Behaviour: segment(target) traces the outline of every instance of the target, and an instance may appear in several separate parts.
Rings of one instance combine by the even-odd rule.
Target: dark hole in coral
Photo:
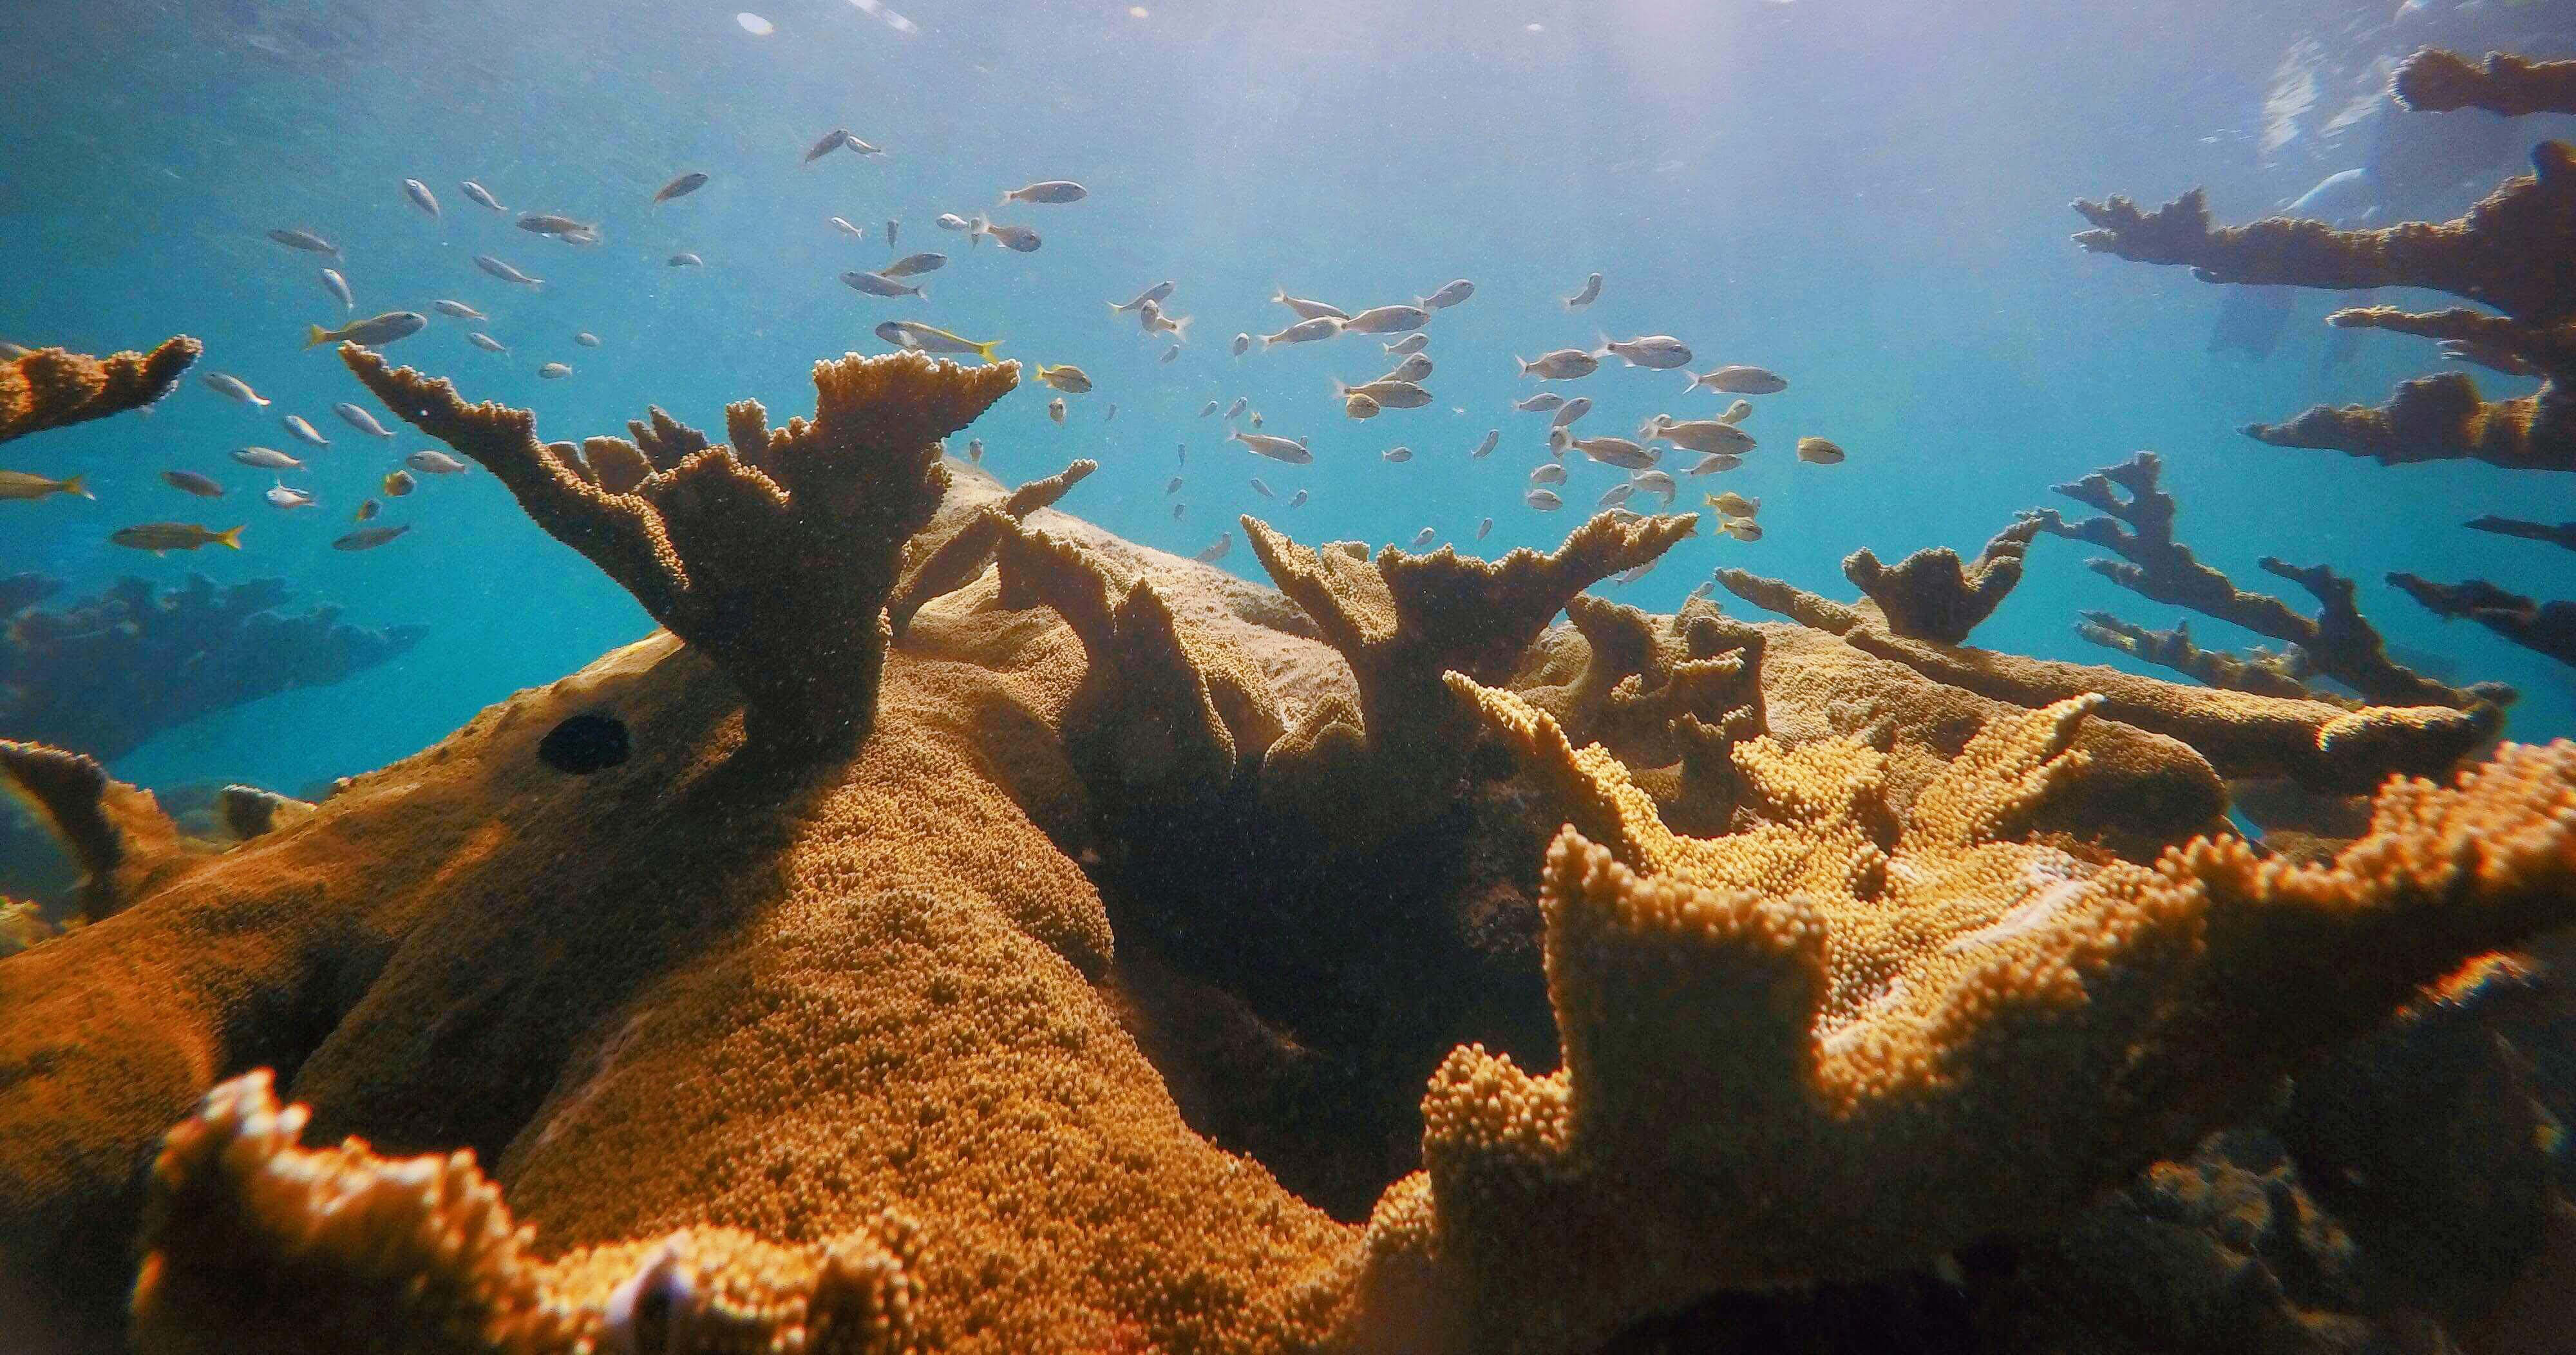
[[[538,747],[538,757],[550,767],[569,774],[587,775],[618,766],[630,758],[633,746],[627,726],[615,716],[587,712],[564,720],[545,735]]]

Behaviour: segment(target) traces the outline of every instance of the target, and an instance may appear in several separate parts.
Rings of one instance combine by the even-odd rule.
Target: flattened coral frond
[[[0,784],[19,796],[52,831],[83,874],[77,891],[83,912],[93,921],[109,916],[135,901],[173,870],[198,855],[147,791],[110,779],[96,759],[38,744],[0,740]]]
[[[0,443],[47,429],[98,419],[151,404],[166,395],[203,350],[195,338],[180,336],[166,340],[147,354],[121,352],[102,359],[54,348],[39,349],[0,364]]]
[[[2392,80],[2392,91],[2403,106],[2412,111],[2441,112],[2475,107],[2510,117],[2541,113],[2576,113],[2576,61],[2531,61],[2510,53],[2490,52],[2480,66],[2454,52],[2427,48],[2401,62]]]

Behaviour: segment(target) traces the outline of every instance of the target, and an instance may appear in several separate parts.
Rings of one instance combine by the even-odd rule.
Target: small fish
[[[922,252],[908,255],[889,264],[879,271],[880,276],[891,278],[901,278],[914,276],[938,270],[947,262],[947,256],[933,252]]]
[[[1604,338],[1596,354],[1614,354],[1622,358],[1629,366],[1656,369],[1669,369],[1687,365],[1694,358],[1691,350],[1677,339],[1667,335],[1648,335],[1622,341]]]
[[[1491,429],[1470,453],[1471,459],[1484,459],[1494,451],[1499,441],[1499,429]]]
[[[395,435],[380,423],[368,410],[349,402],[339,402],[334,405],[334,411],[346,422],[360,431],[376,437],[391,438]]]
[[[979,214],[971,219],[969,227],[970,240],[990,235],[1002,246],[1017,252],[1031,252],[1040,248],[1042,242],[1037,232],[1028,228],[994,223]]]
[[[1476,540],[1482,540],[1489,534],[1493,526],[1493,518],[1485,517],[1481,520],[1475,535]]]
[[[1059,396],[1049,402],[1048,409],[1048,414],[1051,420],[1060,425],[1065,422],[1067,410],[1066,402]]]
[[[602,341],[596,334],[587,331],[577,332],[573,339],[577,345],[595,349],[602,346]]]
[[[383,492],[389,497],[402,497],[412,493],[416,485],[416,481],[408,472],[398,469],[387,474],[382,481]]]
[[[1744,395],[1767,395],[1785,390],[1788,384],[1785,379],[1761,367],[1733,364],[1719,367],[1708,372],[1691,376],[1684,393],[1704,388],[1717,392]]]
[[[1070,181],[1040,181],[1020,188],[1003,192],[1000,203],[1062,204],[1079,201],[1087,196],[1087,191],[1081,184]]]
[[[509,349],[491,336],[479,331],[469,333],[468,340],[475,346],[485,351],[497,354],[507,354]]]
[[[1288,296],[1282,288],[1275,288],[1272,302],[1289,308],[1303,320],[1327,319],[1337,321],[1347,321],[1350,317],[1347,312],[1326,303]]]
[[[327,291],[342,304],[345,311],[354,309],[354,299],[345,277],[336,269],[325,267],[319,271],[319,276]]]
[[[880,339],[898,346],[930,353],[972,354],[989,363],[1002,340],[978,342],[966,339],[947,331],[913,321],[887,321],[876,326],[874,332]]]
[[[1695,476],[1735,470],[1741,466],[1743,458],[1739,455],[1730,453],[1714,453],[1705,456],[1688,469],[1686,474]]]
[[[1345,322],[1341,319],[1328,316],[1320,316],[1296,322],[1276,333],[1264,336],[1261,341],[1265,350],[1273,345],[1301,343],[1330,337],[1339,332],[1339,327]]]
[[[364,499],[353,514],[352,521],[363,522],[371,520],[378,516],[382,511],[380,502],[373,498]]]
[[[598,232],[595,224],[585,222],[559,214],[531,212],[523,215],[517,221],[518,228],[533,233],[564,238],[586,237],[581,242],[594,242]]]
[[[424,449],[414,452],[405,458],[405,464],[412,469],[428,474],[453,474],[464,473],[470,470],[469,465],[446,453],[435,449]]]
[[[533,288],[542,287],[544,279],[527,275],[509,264],[489,255],[475,255],[473,261],[476,266],[488,274],[504,281]]]
[[[835,128],[828,132],[804,154],[803,163],[809,164],[825,155],[849,145],[853,139],[847,129]]]
[[[1555,392],[1539,392],[1516,402],[1513,407],[1517,410],[1527,412],[1543,412],[1557,408],[1565,404],[1565,397]]]
[[[1560,427],[1552,427],[1547,434],[1547,445],[1552,455],[1561,457],[1572,446],[1572,437],[1567,429]]]
[[[281,423],[294,438],[314,446],[328,447],[331,443],[309,421],[298,415],[282,415]]]
[[[1177,475],[1170,478],[1167,484],[1165,492],[1167,497],[1177,493],[1183,486],[1183,478]]]
[[[1430,294],[1418,300],[1415,305],[1426,311],[1444,309],[1469,299],[1475,291],[1475,284],[1465,279],[1458,279],[1445,284]]]
[[[272,402],[260,396],[246,383],[234,376],[220,372],[211,372],[202,377],[201,382],[205,387],[236,401],[258,407],[266,407]]]
[[[1646,562],[1622,571],[1614,577],[1614,585],[1623,586],[1636,582],[1654,569],[1661,560],[1650,560]]]
[[[336,259],[341,257],[341,250],[330,242],[307,230],[290,228],[270,230],[267,235],[271,240],[291,248],[328,255]]]
[[[886,243],[890,249],[895,245],[899,234],[899,223],[898,219],[888,218],[884,224]]]
[[[1217,414],[1220,408],[1219,402],[1210,399],[1201,409],[1199,417],[1207,417]]]
[[[1521,376],[1536,376],[1540,380],[1559,380],[1576,379],[1590,374],[1598,368],[1598,359],[1590,353],[1577,349],[1563,349],[1549,352],[1534,360],[1519,360]]]
[[[1308,491],[1301,489],[1294,492],[1285,506],[1290,509],[1301,507],[1309,500]]]
[[[1261,480],[1257,476],[1250,479],[1250,487],[1257,493],[1266,498],[1276,498],[1275,492]]]
[[[1158,304],[1172,295],[1177,285],[1175,281],[1165,280],[1151,286],[1126,303],[1107,303],[1113,314],[1139,310],[1149,303]]]
[[[1587,414],[1594,405],[1590,398],[1576,397],[1559,406],[1552,419],[1551,426],[1559,428],[1569,427]]]
[[[1430,337],[1425,333],[1417,330],[1400,339],[1395,343],[1382,346],[1388,354],[1398,356],[1409,356],[1419,352],[1427,346]]]
[[[1429,313],[1421,307],[1412,305],[1387,305],[1369,309],[1348,318],[1342,326],[1343,332],[1375,334],[1382,333],[1397,333],[1418,329],[1429,320]]]
[[[1720,524],[1720,529],[1739,541],[1750,542],[1762,539],[1763,531],[1759,524],[1749,519],[1723,519]]]
[[[935,219],[935,224],[941,228],[956,231],[964,231],[970,229],[970,224],[967,220],[952,213],[941,213]]]
[[[1557,511],[1563,507],[1563,502],[1559,495],[1547,488],[1532,488],[1525,492],[1524,501],[1530,508],[1544,512]]]
[[[409,524],[394,526],[382,526],[362,529],[345,534],[331,542],[334,549],[344,551],[363,551],[380,547],[403,535],[411,529]]]
[[[1686,596],[1685,603],[1702,600],[1712,595],[1715,588],[1714,580],[1704,580],[1693,588]]]
[[[695,252],[682,252],[671,255],[666,261],[668,267],[696,267],[703,266],[703,259]]]
[[[980,463],[984,453],[984,447],[979,439],[970,439],[968,446],[968,456],[971,463]]]
[[[337,329],[327,330],[318,325],[309,325],[304,347],[308,349],[327,342],[349,342],[364,346],[376,346],[392,342],[416,333],[427,325],[427,318],[417,312],[393,311],[350,323]]]
[[[1182,317],[1176,320],[1169,318],[1158,303],[1149,302],[1138,309],[1140,328],[1147,334],[1170,333],[1178,340],[1185,341],[1187,329],[1193,317]]]
[[[1230,352],[1233,356],[1240,357],[1248,351],[1252,342],[1252,336],[1247,332],[1239,332],[1230,343]]]
[[[1091,380],[1080,368],[1069,364],[1051,366],[1041,363],[1035,368],[1035,379],[1041,383],[1068,393],[1086,393],[1094,389]]]
[[[1596,501],[1596,508],[1608,508],[1623,503],[1634,494],[1636,487],[1633,482],[1622,482],[1613,486]]]
[[[1382,459],[1391,463],[1403,463],[1408,462],[1413,458],[1413,453],[1409,446],[1398,446],[1384,450],[1381,454]]]
[[[853,270],[842,272],[838,277],[848,286],[863,293],[883,297],[913,296],[928,300],[926,287],[908,285],[896,279],[877,274]]]
[[[284,486],[281,480],[269,490],[263,492],[263,498],[273,507],[284,510],[313,507],[316,503],[314,496],[308,492]]]
[[[1337,395],[1346,400],[1355,396],[1363,396],[1388,409],[1408,409],[1424,407],[1433,402],[1432,394],[1414,382],[1382,380],[1355,387],[1344,386],[1338,380],[1334,383]]]
[[[1163,364],[1167,364],[1177,359],[1182,350],[1182,345],[1175,343],[1167,348],[1158,361]]]
[[[490,191],[473,179],[460,180],[460,189],[469,199],[497,213],[506,213],[508,209],[502,205]]]
[[[1248,397],[1239,396],[1225,411],[1224,417],[1229,420],[1233,419],[1243,414],[1248,406]]]
[[[0,470],[0,500],[36,501],[58,494],[66,494],[94,500],[95,496],[86,489],[84,477],[75,476],[59,481],[25,472]]]
[[[1630,480],[1639,492],[1658,495],[1669,505],[1678,494],[1678,486],[1670,475],[1659,470],[1648,470],[1635,473]]]
[[[1170,515],[1174,521],[1179,520],[1186,514],[1186,503],[1175,502],[1172,506]]]
[[[571,376],[574,370],[570,365],[559,361],[543,363],[536,373],[542,379],[562,379]]]
[[[1564,305],[1570,309],[1581,308],[1590,304],[1599,296],[1604,276],[1598,271],[1590,274],[1585,285],[1577,294],[1564,299]]]
[[[832,215],[829,219],[830,224],[847,234],[855,238],[864,238],[864,229],[851,222],[844,217]]]
[[[413,204],[432,218],[437,219],[442,215],[437,199],[427,185],[420,180],[407,178],[401,181],[403,191]]]
[[[1529,478],[1532,486],[1564,483],[1567,478],[1567,471],[1561,463],[1549,462],[1534,468]]]
[[[1387,381],[1418,383],[1433,373],[1435,365],[1426,355],[1416,353],[1407,356],[1393,369],[1378,379],[1382,383]]]
[[[1822,437],[1806,436],[1799,439],[1796,445],[1796,456],[1800,461],[1813,464],[1828,465],[1841,463],[1847,454],[1836,444]]]
[[[481,321],[488,319],[487,315],[468,304],[459,301],[444,299],[439,299],[432,302],[433,308],[443,314],[455,318]]]
[[[173,469],[162,472],[160,477],[163,482],[186,493],[203,498],[216,498],[224,496],[226,491],[221,485],[208,477],[194,472]]]
[[[1187,449],[1185,444],[1176,444],[1176,465],[1186,466]]]
[[[1232,533],[1229,531],[1223,532],[1212,542],[1193,557],[1196,561],[1203,563],[1214,563],[1224,558],[1230,551],[1232,544]]]
[[[1109,402],[1106,406],[1103,418],[1104,424],[1114,420],[1118,407],[1115,402]]]
[[[710,177],[704,172],[691,171],[677,176],[654,193],[652,203],[657,205],[692,193],[705,185]]]
[[[1754,448],[1756,440],[1736,427],[1720,420],[1676,421],[1667,415],[1657,415],[1646,423],[1640,431],[1645,436],[1660,438],[1692,451],[1704,454],[1726,453],[1740,456]]]
[[[246,446],[231,453],[232,458],[242,464],[256,468],[273,470],[304,469],[305,463],[281,451],[259,446]]]
[[[1376,417],[1383,408],[1379,402],[1371,397],[1363,394],[1350,393],[1343,396],[1346,415],[1354,420],[1363,420]]]
[[[222,532],[212,531],[200,525],[169,522],[157,522],[119,529],[108,537],[111,544],[150,552],[158,556],[170,550],[194,550],[210,544],[220,544],[235,550],[242,549],[239,538],[244,529],[241,525]]]
[[[1731,518],[1752,518],[1758,514],[1761,501],[1730,491],[1704,496],[1705,503],[1724,517]]]
[[[1752,411],[1752,405],[1749,400],[1737,399],[1718,417],[1718,421],[1730,425],[1740,424]]]
[[[1306,464],[1314,460],[1303,439],[1293,440],[1237,430],[1229,434],[1230,440],[1240,442],[1256,454],[1291,464]]]
[[[1426,526],[1418,531],[1412,539],[1412,546],[1417,549],[1430,545],[1437,537],[1437,531],[1432,527]]]
[[[1625,469],[1640,470],[1653,468],[1658,455],[1628,439],[1606,436],[1587,439],[1573,439],[1571,446],[1593,460]]]

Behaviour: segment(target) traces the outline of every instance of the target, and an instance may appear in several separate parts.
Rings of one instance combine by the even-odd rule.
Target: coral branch
[[[2470,529],[2502,535],[2547,542],[2569,550],[2576,550],[2576,521],[2552,525],[2488,515],[2471,520],[2464,525]]]
[[[715,446],[655,410],[654,427],[632,426],[652,474],[616,493],[635,468],[594,439],[588,464],[569,443],[540,444],[532,415],[490,403],[469,407],[452,388],[348,344],[342,359],[394,412],[494,472],[541,527],[587,556],[664,624],[721,666],[746,698],[745,731],[756,746],[802,750],[846,748],[863,739],[873,720],[886,640],[883,602],[894,587],[904,544],[933,515],[948,483],[937,440],[969,423],[1017,382],[1016,363],[964,368],[911,352],[817,363],[817,416],[773,431],[756,401],[727,407],[729,446]]]
[[[2478,578],[2447,586],[2404,571],[2389,574],[2386,580],[2444,619],[2468,618],[2516,644],[2571,666],[2576,666],[2576,602],[2555,600],[2542,604]]]
[[[2132,624],[2106,612],[2088,611],[2075,628],[2078,635],[2089,642],[2126,653],[2142,661],[2180,672],[2212,687],[2288,699],[2323,699],[2302,680],[2308,669],[2298,661],[2296,648],[2284,655],[2260,651],[2251,659],[2199,648],[2191,639],[2188,622],[2178,622],[2174,628],[2160,631]]]
[[[2417,52],[2399,65],[2392,79],[2392,90],[2399,103],[2411,111],[2442,112],[2475,108],[2513,117],[2539,113],[2576,113],[2576,61],[2532,62],[2514,54],[2490,52],[2481,67],[2454,52],[2429,48]]]
[[[0,740],[0,786],[18,795],[51,831],[82,872],[75,896],[83,913],[92,921],[111,916],[162,883],[197,854],[148,792],[110,779],[96,759],[34,743]]]
[[[887,601],[887,615],[892,634],[899,640],[917,611],[933,599],[969,585],[992,560],[997,545],[1008,529],[1039,509],[1054,505],[1075,485],[1098,468],[1098,462],[1080,458],[1055,475],[1024,483],[996,506],[979,512],[933,547],[923,552]]]
[[[54,348],[39,349],[0,364],[0,443],[47,429],[103,418],[151,403],[166,395],[203,350],[195,338],[180,336],[166,340],[147,355],[126,351],[101,359]]]
[[[1956,553],[1945,547],[1917,551],[1887,568],[1864,546],[1843,561],[1844,575],[1872,600],[1891,634],[1955,644],[1964,642],[1974,627],[1990,616],[2020,579],[2029,543],[2042,525],[2027,516],[1999,532],[1986,543],[1972,566],[1963,565]]]

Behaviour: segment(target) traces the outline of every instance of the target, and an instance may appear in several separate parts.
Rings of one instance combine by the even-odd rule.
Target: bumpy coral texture
[[[102,359],[54,348],[39,349],[0,364],[0,442],[56,427],[103,418],[152,403],[165,396],[202,352],[202,345],[192,337],[180,336],[166,340],[147,354],[121,352]]]

